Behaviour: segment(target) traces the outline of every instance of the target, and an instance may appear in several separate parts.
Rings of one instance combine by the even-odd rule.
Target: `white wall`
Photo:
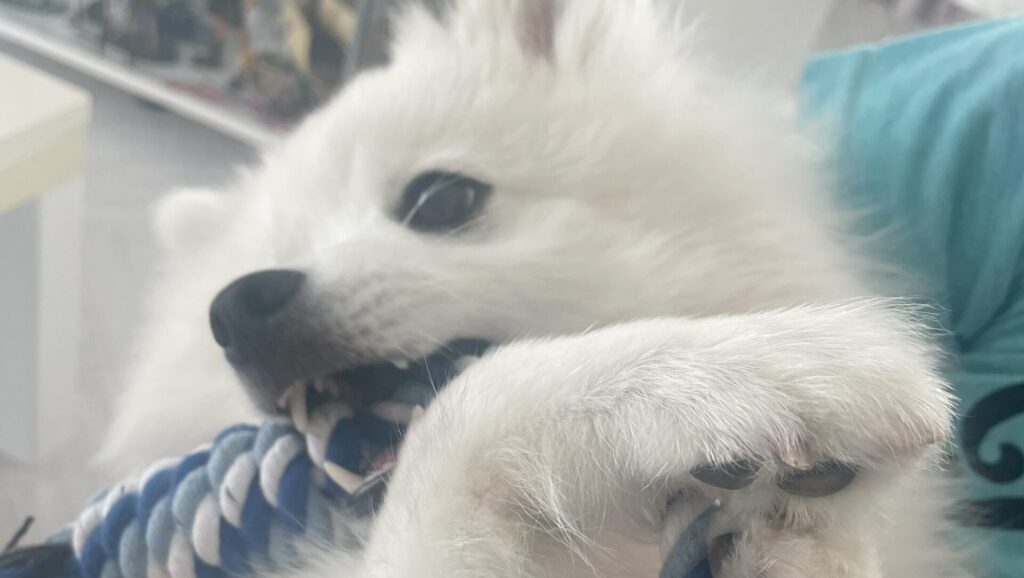
[[[761,82],[777,86],[789,86],[797,79],[803,62],[814,46],[820,25],[825,19],[835,0],[682,0],[683,13],[687,20],[697,23],[700,42],[719,61],[743,75],[754,75]]]

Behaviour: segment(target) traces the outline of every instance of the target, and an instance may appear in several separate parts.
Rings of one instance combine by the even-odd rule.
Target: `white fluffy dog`
[[[225,424],[269,410],[292,383],[388,360],[403,365],[456,338],[479,336],[501,345],[454,380],[411,430],[386,501],[363,553],[329,551],[309,577],[655,576],[659,562],[655,544],[663,508],[675,495],[718,497],[724,503],[715,534],[736,533],[732,549],[716,561],[716,576],[773,578],[822,576],[926,578],[963,575],[953,549],[942,542],[943,494],[931,469],[951,429],[952,399],[938,371],[938,356],[911,315],[874,295],[817,167],[820,151],[797,131],[791,103],[729,83],[693,55],[674,20],[651,0],[460,0],[440,14],[410,6],[398,16],[391,64],[359,77],[226,195],[187,190],[166,201],[158,212],[158,228],[170,254],[141,350],[103,455],[129,466],[197,445]],[[858,476],[849,487],[828,497],[803,497],[778,489],[779,477],[817,464],[844,464]],[[754,461],[758,478],[740,490],[723,490],[696,480],[690,470]],[[212,313],[219,348],[208,328],[209,303],[233,278],[268,269],[234,284],[225,311]]]

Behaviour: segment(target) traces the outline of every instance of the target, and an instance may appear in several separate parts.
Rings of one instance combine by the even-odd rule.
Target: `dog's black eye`
[[[490,185],[460,174],[437,171],[431,171],[419,175],[406,186],[396,215],[402,222],[419,231],[434,232],[450,231],[468,222],[476,216],[491,191]]]

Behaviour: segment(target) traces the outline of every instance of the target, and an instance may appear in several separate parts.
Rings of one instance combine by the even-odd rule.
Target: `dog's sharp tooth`
[[[408,359],[395,359],[388,361],[393,365],[399,369],[404,371],[408,369],[410,365]]]
[[[398,402],[386,402],[377,403],[373,409],[373,413],[387,421],[399,424],[407,425],[410,424],[412,419],[415,415],[415,409],[420,406],[411,406],[407,404]]]
[[[313,388],[318,392],[322,393],[326,391],[327,386],[325,378],[319,378],[312,381]]]
[[[303,384],[297,383],[289,387],[282,393],[277,402],[278,407],[281,409],[288,409],[292,398],[297,390],[303,389]]]
[[[353,493],[360,487],[365,480],[365,478],[347,470],[328,460],[324,462],[324,469],[331,479],[349,493]]]

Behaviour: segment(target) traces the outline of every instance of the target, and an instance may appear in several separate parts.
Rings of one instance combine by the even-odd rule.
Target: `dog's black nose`
[[[305,274],[299,271],[286,269],[275,269],[256,272],[239,278],[223,289],[214,299],[210,308],[210,323],[214,338],[224,350],[229,360],[236,365],[244,365],[258,359],[273,338],[272,322],[276,314],[284,309],[299,291],[305,280]]]

